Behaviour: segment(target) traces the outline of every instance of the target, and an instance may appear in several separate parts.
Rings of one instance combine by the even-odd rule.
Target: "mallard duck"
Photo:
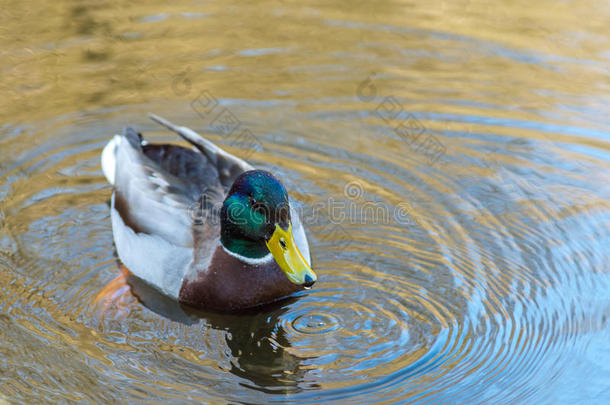
[[[119,258],[131,273],[171,298],[196,308],[232,311],[249,308],[272,302],[313,285],[317,278],[311,267],[310,251],[303,227],[283,184],[270,172],[256,169],[244,161],[228,153],[190,129],[175,125],[160,117],[150,114],[152,119],[175,132],[192,145],[192,149],[170,144],[148,144],[135,129],[127,126],[122,135],[116,135],[104,148],[102,154],[102,171],[115,190],[111,198],[111,217],[114,240]]]

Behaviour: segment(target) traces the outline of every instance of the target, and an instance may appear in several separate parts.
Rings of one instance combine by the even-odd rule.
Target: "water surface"
[[[68,1],[43,2],[3,0],[0,9],[0,400],[28,404],[34,401],[261,403],[602,403],[610,401],[610,81],[609,4],[603,0],[570,1],[342,2],[149,2],[144,6],[118,1],[96,3]],[[102,176],[98,156],[109,137],[131,123],[153,141],[178,141],[145,117],[148,110],[192,128],[241,157],[280,176],[303,213],[319,280],[314,289],[258,312],[231,316],[191,311],[161,297],[133,278],[129,290],[101,311],[92,303],[97,294],[120,273],[108,214],[111,189]]]

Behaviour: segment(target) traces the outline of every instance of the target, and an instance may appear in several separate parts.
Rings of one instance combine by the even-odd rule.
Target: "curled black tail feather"
[[[141,134],[132,127],[128,126],[124,128],[123,132],[123,136],[128,139],[128,140],[133,147],[140,148],[143,141],[143,138]]]

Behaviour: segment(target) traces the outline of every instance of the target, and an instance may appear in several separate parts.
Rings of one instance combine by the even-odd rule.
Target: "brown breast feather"
[[[230,311],[248,308],[272,302],[302,289],[302,287],[291,283],[274,260],[258,265],[247,264],[227,253],[222,247],[218,246],[211,260],[209,268],[196,271],[193,276],[184,278],[179,295],[179,301],[197,308]]]

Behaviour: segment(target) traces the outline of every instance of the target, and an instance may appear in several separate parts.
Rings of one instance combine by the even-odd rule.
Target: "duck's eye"
[[[253,206],[256,204],[257,204],[257,199],[250,195],[248,196],[250,205]]]
[[[254,204],[253,202],[252,208],[254,211],[262,214],[266,214],[266,207],[265,205],[261,203],[255,202]]]
[[[286,243],[284,239],[280,239],[279,242],[282,248],[285,250],[287,249],[287,247]]]

